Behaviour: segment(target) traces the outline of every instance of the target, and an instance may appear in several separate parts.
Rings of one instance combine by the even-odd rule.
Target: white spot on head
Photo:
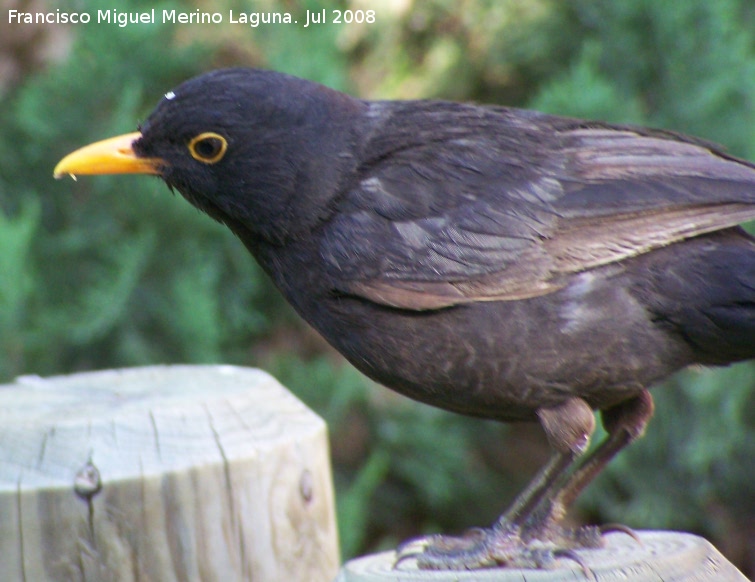
[[[174,92],[172,91],[170,91],[165,94],[165,99],[169,100],[173,100],[175,97],[176,96]]]

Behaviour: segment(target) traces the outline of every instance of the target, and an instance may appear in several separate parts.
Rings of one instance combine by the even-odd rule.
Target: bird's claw
[[[611,523],[600,526],[600,531],[601,535],[617,532],[626,534],[633,538],[640,546],[644,546],[643,542],[636,532],[631,528],[625,525],[618,523]]]
[[[407,560],[416,559],[417,565],[420,569],[476,569],[494,566],[498,563],[491,554],[492,546],[489,542],[490,530],[479,528],[473,528],[460,537],[437,535],[409,540],[400,545],[397,549],[397,558],[394,569]]]
[[[414,558],[419,569],[436,570],[472,570],[502,566],[514,568],[552,568],[556,566],[558,559],[568,559],[577,562],[589,580],[595,576],[575,550],[600,547],[602,542],[599,528],[590,527],[568,530],[551,525],[540,532],[522,531],[519,527],[508,524],[498,524],[490,529],[475,528],[459,537],[437,535],[410,540],[398,547],[395,568]],[[610,530],[617,531],[618,527]]]

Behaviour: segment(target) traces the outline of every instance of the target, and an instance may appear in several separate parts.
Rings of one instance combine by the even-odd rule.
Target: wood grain
[[[338,569],[338,547],[326,428],[324,422],[268,375],[260,371],[226,366],[168,366],[88,373],[52,378],[24,377],[0,388],[0,561],[3,581],[169,581],[332,580]]]
[[[578,552],[597,582],[620,581],[645,582],[747,582],[747,578],[703,538],[688,533],[660,531],[639,531],[642,546],[626,534],[616,533],[605,535],[606,547],[598,550],[585,550]],[[394,569],[395,552],[384,552],[349,561],[342,569],[335,582],[470,582],[474,581],[521,582],[567,582],[590,580],[578,565],[570,560],[560,559],[554,569],[546,570],[503,568],[471,571],[420,571],[410,562],[402,563],[399,569]]]

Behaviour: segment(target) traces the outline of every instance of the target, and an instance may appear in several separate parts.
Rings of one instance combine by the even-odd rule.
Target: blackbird
[[[53,174],[153,173],[202,211],[232,229],[300,315],[365,375],[411,398],[458,413],[504,421],[539,421],[549,440],[553,456],[495,524],[458,537],[434,535],[399,547],[399,560],[415,559],[420,568],[550,567],[559,556],[581,561],[577,549],[600,547],[603,530],[593,527],[567,529],[559,524],[570,503],[618,451],[642,434],[654,408],[648,387],[689,364],[722,365],[755,357],[755,240],[737,225],[755,218],[755,165],[725,154],[713,144],[671,132],[553,116],[527,110],[430,100],[367,102],[303,79],[270,71],[238,68],[213,71],[190,80],[167,93],[138,131],[84,147],[61,160]],[[594,410],[599,410],[608,436],[590,453],[584,455],[595,427]]]

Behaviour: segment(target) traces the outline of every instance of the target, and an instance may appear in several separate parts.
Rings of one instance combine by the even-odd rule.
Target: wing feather
[[[755,170],[751,164],[725,155],[708,144],[665,132],[594,124],[517,110],[430,103],[427,108],[397,105],[393,112],[384,104],[363,151],[365,162],[356,185],[348,191],[323,233],[321,252],[342,293],[357,295],[384,305],[414,310],[437,309],[467,302],[516,300],[550,293],[565,286],[569,275],[619,261],[689,238],[755,220]]]

